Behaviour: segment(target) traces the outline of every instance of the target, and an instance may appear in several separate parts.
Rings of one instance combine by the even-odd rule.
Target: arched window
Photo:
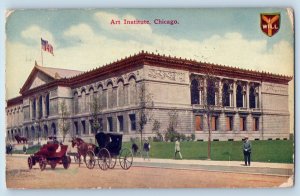
[[[243,107],[243,89],[241,85],[239,84],[237,85],[236,96],[236,103],[237,107]]]
[[[258,87],[252,86],[250,88],[249,96],[249,100],[250,108],[256,108],[260,107],[258,105],[259,96],[258,98]]]
[[[89,90],[88,108],[89,112],[92,112],[93,111],[93,107],[92,109],[95,100],[93,99],[95,98],[94,91],[93,87],[92,86]]]
[[[118,84],[117,93],[117,106],[120,107],[124,106],[124,102],[125,98],[124,93],[124,84],[122,80],[119,80]]]
[[[76,91],[74,94],[74,103],[73,101],[74,105],[74,114],[78,114],[79,110],[78,98],[78,94]]]
[[[28,140],[29,138],[29,131],[27,126],[25,129],[25,136]]]
[[[33,125],[31,128],[31,139],[34,140],[35,138],[35,133],[36,135],[35,130],[34,126]]]
[[[36,117],[36,101],[35,97],[32,101],[32,119],[35,119]]]
[[[216,90],[215,83],[212,79],[208,79],[207,82],[207,104],[210,105],[216,105]]]
[[[199,89],[199,84],[197,80],[195,79],[193,79],[191,83],[190,92],[191,90],[191,104],[200,104]]]
[[[255,95],[254,88],[252,85],[250,88],[249,100],[250,104],[250,108],[255,108]]]
[[[85,89],[81,91],[80,103],[79,107],[80,105],[80,113],[85,113],[87,111],[86,108],[87,110],[86,105],[86,93]]]
[[[39,108],[38,117],[39,119],[42,118],[43,114],[43,103],[42,99],[43,101],[42,96],[40,96],[39,99]]]
[[[108,107],[109,108],[113,108],[114,103],[113,105],[114,100],[113,93],[113,85],[112,83],[108,83],[107,88],[107,99],[108,105],[107,103]]]
[[[50,101],[49,92],[46,96],[46,116],[49,116],[50,114]]]
[[[52,123],[51,127],[51,131],[53,136],[56,136],[57,132],[55,123]]]
[[[136,85],[136,81],[134,77],[133,76],[129,78],[129,105],[134,105],[136,104],[137,94]]]
[[[46,125],[44,125],[44,130],[42,134],[43,136],[43,138],[47,139],[48,135],[48,126]]]
[[[222,97],[223,101],[223,106],[230,106],[230,91],[229,86],[226,82],[225,84],[224,82],[223,87]]]
[[[101,84],[98,89],[98,96],[100,107],[101,109],[105,109],[107,108],[107,104],[105,92],[104,93],[103,88]]]

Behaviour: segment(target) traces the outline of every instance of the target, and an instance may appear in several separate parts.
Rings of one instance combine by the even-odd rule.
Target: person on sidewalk
[[[175,141],[175,150],[174,159],[176,159],[176,155],[179,154],[180,159],[182,159],[182,156],[180,150],[180,144],[179,139],[176,138]]]
[[[138,147],[137,144],[133,143],[131,147],[133,155],[136,156],[138,151]]]
[[[248,137],[245,137],[244,139],[243,146],[243,150],[244,158],[245,166],[248,166],[246,165],[250,166],[251,160],[251,150],[252,146],[250,140],[249,142]]]
[[[143,144],[144,157],[144,161],[147,156],[148,160],[150,160],[149,156],[150,146],[148,139],[145,139],[144,146]]]

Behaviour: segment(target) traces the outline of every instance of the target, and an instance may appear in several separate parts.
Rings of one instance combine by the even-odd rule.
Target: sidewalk
[[[212,171],[231,172],[241,173],[258,174],[275,175],[286,176],[290,176],[294,174],[294,164],[276,163],[272,163],[252,162],[250,166],[244,166],[243,161],[223,161],[201,160],[187,160],[159,159],[151,158],[150,160],[141,158],[134,157],[133,165],[136,166],[159,167],[166,168],[187,169],[202,170]]]
[[[251,166],[244,166],[243,161],[223,161],[201,160],[186,160],[162,159],[152,158],[144,160],[143,158],[137,157],[133,157],[133,166],[142,167],[153,167],[171,169],[176,169],[203,170],[207,171],[230,172],[238,173],[257,174],[271,175],[282,176],[294,176],[294,164],[278,163],[251,162]],[[14,154],[11,156],[20,157],[28,157],[30,154],[23,155],[25,154]]]

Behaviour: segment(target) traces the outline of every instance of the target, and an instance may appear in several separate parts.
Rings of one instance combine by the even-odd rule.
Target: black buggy
[[[93,169],[95,165],[96,161],[97,162],[99,167],[103,170],[107,170],[108,168],[112,169],[116,166],[116,162],[119,161],[120,166],[124,169],[127,170],[132,166],[133,160],[133,156],[131,150],[130,150],[126,148],[122,148],[122,139],[123,135],[119,133],[107,133],[101,132],[97,134],[96,134],[95,138],[98,144],[98,148],[97,146],[94,150],[89,150],[87,153],[86,160],[86,164],[89,169]]]

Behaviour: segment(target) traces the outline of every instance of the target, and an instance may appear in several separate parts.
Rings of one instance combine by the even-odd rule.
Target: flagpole
[[[41,59],[42,63],[41,66],[43,66],[43,53],[42,44],[41,47]]]

